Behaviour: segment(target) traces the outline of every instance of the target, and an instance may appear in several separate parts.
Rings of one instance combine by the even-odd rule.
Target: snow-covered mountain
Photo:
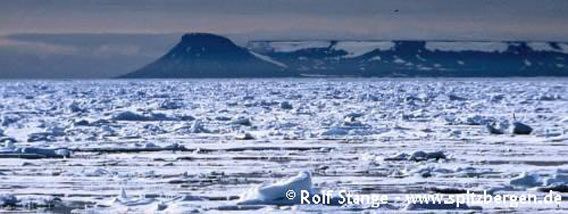
[[[381,77],[410,76],[439,77],[488,77],[511,76],[568,76],[568,43],[554,42],[523,42],[437,41],[250,41],[245,48],[238,46],[225,37],[204,33],[185,34],[179,43],[166,54],[157,60],[134,72],[124,75],[125,78],[221,78],[244,77],[283,77],[303,75],[308,76],[376,76]]]
[[[248,43],[247,48],[285,64],[291,69],[306,75],[375,76],[473,76],[568,76],[568,43],[550,42],[482,42],[447,41],[253,41]]]
[[[157,60],[136,71],[124,75],[123,78],[214,78],[237,77],[277,77],[292,76],[296,73],[286,71],[286,66],[267,57],[250,51],[245,48],[238,46],[228,39],[224,37],[212,34],[204,33],[193,33],[183,35],[180,42],[166,54]]]

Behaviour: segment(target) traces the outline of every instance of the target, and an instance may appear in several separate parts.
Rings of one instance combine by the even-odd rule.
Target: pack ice
[[[395,201],[380,207],[305,206],[284,198],[286,191],[305,189],[317,194],[326,190],[346,190],[363,195],[386,194],[393,199],[411,193],[463,194],[468,190],[498,194],[535,194],[543,198],[550,190],[565,196],[567,191],[568,115],[568,80],[560,78],[456,79],[408,79],[309,78],[301,79],[103,80],[53,80],[5,81],[0,85],[0,212],[42,212],[103,213],[124,212],[179,213],[202,212],[353,212],[368,211],[412,212],[445,211],[519,212],[568,212],[564,200],[558,206],[536,205],[484,205],[468,204],[455,211],[452,206],[417,206]]]

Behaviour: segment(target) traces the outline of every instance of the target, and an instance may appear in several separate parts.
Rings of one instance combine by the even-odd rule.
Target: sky
[[[241,44],[249,40],[268,39],[311,39],[410,40],[414,39],[435,40],[519,40],[568,41],[568,0],[393,0],[389,1],[373,0],[72,0],[0,0],[0,78],[107,78],[130,72],[158,58],[176,43],[184,32],[206,32],[222,34]]]
[[[201,31],[225,34],[256,34],[277,35],[281,37],[301,37],[303,33],[320,37],[347,36],[367,37],[375,39],[409,38],[424,39],[503,39],[563,40],[568,37],[568,1],[562,0],[398,0],[391,1],[371,0],[129,0],[17,0],[0,0],[0,34],[20,33],[24,32],[47,33],[81,32],[86,33],[166,33],[192,31]]]

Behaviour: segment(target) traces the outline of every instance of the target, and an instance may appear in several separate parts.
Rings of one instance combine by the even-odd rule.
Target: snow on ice
[[[311,208],[283,198],[288,189],[306,189],[318,194],[321,189],[345,189],[363,194],[380,193],[394,197],[406,193],[462,192],[469,189],[494,193],[545,193],[549,191],[568,192],[567,154],[568,124],[568,80],[558,79],[309,79],[155,80],[7,81],[0,86],[2,93],[0,107],[0,181],[0,212],[9,209],[24,211],[29,203],[34,211],[113,212],[271,212],[284,211],[309,212]],[[513,212],[568,212],[563,201],[559,207],[535,206],[506,207],[502,206],[482,206],[484,212],[507,210]],[[455,206],[412,206],[394,202],[384,209],[392,211],[416,211],[450,209]],[[335,212],[374,209],[366,207],[317,207]],[[364,53],[354,44],[340,44],[352,54]],[[327,44],[296,44],[297,48],[327,46]],[[501,51],[501,47],[478,47],[488,51]],[[468,211],[477,210],[474,205],[459,207]]]

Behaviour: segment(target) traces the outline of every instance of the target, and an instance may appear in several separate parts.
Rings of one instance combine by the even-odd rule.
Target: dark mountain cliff
[[[293,76],[294,74],[286,70],[284,66],[278,64],[272,61],[267,57],[256,54],[244,48],[237,46],[227,38],[211,34],[203,33],[192,33],[184,35],[179,43],[166,54],[157,60],[134,72],[124,75],[123,78],[221,78],[244,77],[278,77]]]

